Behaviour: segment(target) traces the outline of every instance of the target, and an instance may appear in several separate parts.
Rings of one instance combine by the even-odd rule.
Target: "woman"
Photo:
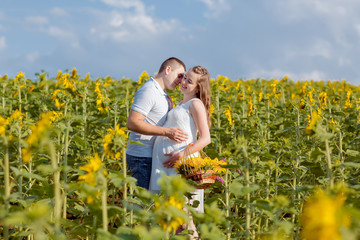
[[[178,143],[164,136],[158,136],[155,141],[153,149],[152,162],[152,168],[150,184],[150,190],[154,192],[159,192],[160,188],[157,183],[160,177],[162,172],[169,176],[177,174],[174,166],[175,162],[184,156],[185,147],[190,143],[194,143],[189,148],[189,154],[196,154],[211,142],[209,128],[211,123],[210,118],[210,106],[211,102],[210,95],[210,76],[207,70],[203,67],[199,66],[195,66],[188,71],[184,76],[181,82],[181,91],[183,94],[183,100],[174,108],[168,114],[164,127],[176,127],[180,128],[189,135],[188,141]],[[203,203],[204,193],[204,189],[197,189],[192,200],[198,200],[200,203],[196,210],[200,212],[204,212],[204,207]]]

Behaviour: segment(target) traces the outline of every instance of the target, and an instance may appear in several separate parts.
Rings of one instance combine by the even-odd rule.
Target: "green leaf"
[[[349,149],[347,149],[345,153],[347,155],[355,157],[360,155],[360,152],[358,151],[353,150]]]
[[[338,164],[343,167],[356,168],[360,168],[360,163],[348,162],[344,162],[346,163]]]
[[[10,167],[11,169],[15,174],[17,176],[21,175],[22,176],[29,179],[35,179],[41,181],[45,181],[45,179],[41,176],[37,174],[33,173],[26,172],[26,170],[24,170],[20,171],[20,170],[14,167]]]
[[[271,211],[269,210],[271,210],[270,203],[268,200],[263,200],[259,199],[261,200],[256,200],[255,203],[255,207],[265,210]]]
[[[235,194],[235,195],[239,197],[240,196],[244,196],[249,193],[253,192],[259,189],[259,185],[254,184],[249,186],[250,187],[245,186],[240,183],[236,181],[235,181],[230,184],[230,191]]]
[[[86,145],[86,142],[80,137],[76,135],[71,139],[75,142],[73,143],[75,143],[83,149],[85,149]]]
[[[311,153],[311,159],[315,161],[318,161],[319,157],[320,156],[324,156],[324,152],[318,148],[314,149]]]

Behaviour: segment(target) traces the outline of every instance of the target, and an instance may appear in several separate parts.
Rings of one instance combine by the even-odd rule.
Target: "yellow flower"
[[[263,94],[264,95],[262,91],[261,92],[260,90],[259,95],[258,101],[261,102],[263,98]]]
[[[8,119],[10,123],[12,120],[17,120],[15,119],[23,120],[21,119],[25,116],[23,115],[25,114],[21,113],[21,110],[17,110],[19,109],[15,110],[9,118],[10,119]]]
[[[96,179],[94,174],[101,168],[102,164],[102,162],[100,158],[96,152],[94,156],[94,157],[90,159],[89,163],[79,167],[79,169],[87,172],[86,174],[82,175],[79,176],[78,179],[79,180],[88,184],[95,187]]]
[[[302,214],[300,218],[301,223],[302,227],[302,238],[309,240],[339,240],[343,239],[340,232],[340,228],[346,228],[350,226],[351,222],[350,215],[346,213],[343,206],[346,199],[345,194],[341,193],[334,197],[329,196],[322,190],[318,190],[312,198],[307,201],[304,206]]]
[[[352,105],[351,98],[352,91],[350,88],[347,92],[346,97],[345,106],[343,107],[347,108],[351,108],[353,104]]]
[[[88,80],[90,77],[90,73],[87,73],[84,79],[84,81]]]
[[[24,73],[23,72],[19,72],[18,74],[17,72],[17,76],[16,74],[15,80],[19,80],[20,78],[24,78]]]
[[[26,163],[30,161],[31,161],[32,155],[32,149],[30,148],[23,148],[22,150],[21,148],[23,162]]]
[[[215,108],[213,104],[211,104],[210,107],[209,111],[210,109],[210,114],[211,116],[214,112]]]
[[[337,121],[332,118],[330,118],[332,119],[328,122],[333,125],[337,125],[339,123]]]
[[[98,107],[98,110],[102,113],[108,112],[109,109],[108,106],[104,106],[103,104],[105,100],[111,101],[109,100],[111,99],[103,97],[102,95],[101,88],[100,90],[101,83],[97,81],[96,83],[95,81],[95,90],[94,90],[97,95],[97,98],[96,103]]]
[[[234,122],[231,115],[231,108],[228,104],[228,109],[224,110],[223,114],[224,113],[228,118],[228,121],[231,126]]]
[[[59,70],[57,75],[56,80],[60,80],[62,74],[61,70]]]
[[[309,125],[305,128],[305,133],[308,134],[309,134],[315,131],[315,128],[318,122],[320,121],[321,117],[319,113],[317,113],[319,112],[314,110],[312,113],[312,117],[309,121]]]
[[[139,77],[138,84],[141,85],[149,79],[150,79],[150,77],[146,71],[144,71]]]
[[[282,78],[281,82],[284,82],[288,80],[289,78],[286,74],[283,79]]]
[[[169,196],[168,198],[164,199],[164,197],[159,199],[155,202],[155,206],[154,211],[157,216],[157,221],[164,231],[165,230],[167,229],[169,233],[170,232],[174,230],[177,230],[180,226],[186,222],[184,218],[179,216],[177,217],[172,217],[170,214],[170,222],[169,219],[169,210],[168,212],[166,208],[173,207],[183,212],[184,204],[184,198],[180,197],[181,198],[176,198],[173,196]]]
[[[254,114],[253,102],[252,104],[251,98],[248,103],[248,117],[250,117],[253,112]]]
[[[0,79],[5,80],[9,79],[8,78],[8,75],[6,74]]]
[[[8,119],[6,119],[1,116],[0,117],[0,135],[5,136],[6,134],[6,127],[9,123]]]
[[[327,99],[328,97],[326,92],[321,92],[319,95],[319,97],[321,102],[321,106],[327,106]]]
[[[200,158],[202,157],[193,157],[191,156],[186,159],[181,159],[175,163],[174,167],[175,167],[177,172],[181,174],[185,174],[186,175],[195,171],[202,170],[206,170],[208,169],[213,170],[218,173],[223,173],[227,170],[224,168],[220,166],[222,165],[226,165],[228,164],[224,161],[216,159],[218,158],[212,159],[208,157]]]
[[[314,106],[315,104],[315,100],[313,99],[313,95],[314,89],[310,89],[307,93],[308,98],[309,100],[308,101],[311,106]]]
[[[112,81],[113,81],[111,77],[108,76],[106,79],[105,84],[104,82],[103,87],[106,87],[111,85]]]
[[[267,93],[266,96],[268,101],[268,105],[271,106],[272,106],[271,98],[272,94],[271,93]]]
[[[55,102],[55,106],[59,109],[63,108],[65,105],[65,103],[61,103],[57,97],[58,93],[66,94],[66,92],[65,91],[60,89],[56,89],[52,94],[52,95],[51,99]]]
[[[50,112],[42,113],[41,113],[40,117],[42,118],[33,126],[31,128],[31,133],[25,140],[27,147],[23,149],[22,148],[23,157],[24,155],[23,160],[25,163],[31,160],[31,155],[33,146],[37,144],[41,138],[42,135],[47,131],[49,126],[61,115],[61,113],[57,113],[53,111],[48,111]]]
[[[273,89],[272,90],[272,91],[275,95],[276,92],[276,89],[279,82],[278,79],[274,79],[270,85]]]
[[[230,79],[228,77],[220,76],[218,77],[218,81],[222,81],[221,82],[220,90],[226,91],[229,90],[230,86]]]
[[[72,78],[76,78],[77,74],[77,69],[75,68],[73,68],[71,76]]]
[[[127,139],[127,135],[125,131],[127,127],[122,127],[121,129],[119,124],[117,124],[114,130],[110,128],[107,130],[109,133],[105,135],[104,140],[104,145],[103,143],[104,151],[105,155],[107,158],[118,159],[121,157],[122,149],[118,152],[113,152],[113,148],[114,144],[113,142],[115,137],[122,137],[126,143]]]

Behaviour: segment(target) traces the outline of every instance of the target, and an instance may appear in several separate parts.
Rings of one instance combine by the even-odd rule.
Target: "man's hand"
[[[174,127],[175,128],[169,128],[167,133],[166,136],[170,139],[177,142],[182,142],[187,140],[188,138],[188,134],[183,131],[182,129]]]
[[[167,153],[163,155],[168,156],[170,156],[170,158],[164,162],[163,161],[163,166],[166,168],[173,168],[176,162],[182,157],[183,157],[183,152],[177,152],[175,153]]]

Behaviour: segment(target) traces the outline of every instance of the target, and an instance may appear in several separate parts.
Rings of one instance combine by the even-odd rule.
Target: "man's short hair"
[[[181,66],[185,69],[186,72],[186,67],[184,63],[179,59],[175,57],[171,57],[169,58],[162,63],[158,72],[159,73],[160,73],[165,70],[167,66],[169,66],[173,69],[175,69]]]

